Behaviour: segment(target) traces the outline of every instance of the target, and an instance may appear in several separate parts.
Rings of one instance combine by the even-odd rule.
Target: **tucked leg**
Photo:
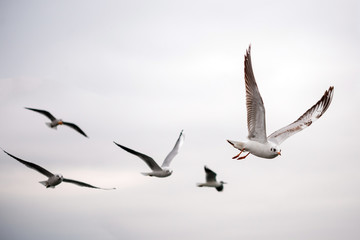
[[[244,150],[245,149],[242,149],[239,154],[235,155],[237,156],[232,157],[232,159],[238,158]]]
[[[241,160],[246,158],[250,153],[250,152],[244,156],[238,158],[237,160]]]

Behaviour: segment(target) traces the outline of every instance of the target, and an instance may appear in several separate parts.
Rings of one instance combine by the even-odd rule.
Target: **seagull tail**
[[[57,130],[57,126],[52,126],[50,122],[47,122],[46,125],[51,128]]]
[[[152,176],[151,173],[145,172],[140,173],[145,176]]]
[[[48,182],[49,181],[40,181],[39,183],[43,185],[47,188],[49,187]]]
[[[229,142],[233,147],[241,150],[245,148],[245,144],[242,142],[235,141],[229,140],[226,141]]]

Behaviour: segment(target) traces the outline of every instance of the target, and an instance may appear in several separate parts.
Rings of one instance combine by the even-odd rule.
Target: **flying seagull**
[[[88,137],[78,126],[72,123],[63,121],[60,119],[55,118],[50,112],[43,110],[36,109],[32,108],[25,107],[26,109],[34,111],[44,115],[48,117],[51,121],[46,123],[50,128],[57,129],[57,126],[60,125],[64,125],[68,126],[72,128],[81,134],[86,137]]]
[[[38,182],[42,184],[47,188],[55,188],[55,186],[60,184],[62,182],[72,183],[82,187],[97,188],[95,189],[111,190],[116,188],[101,188],[82,182],[75,180],[65,178],[60,174],[54,174],[50,172],[42,167],[38,165],[21,159],[3,150],[6,154],[15,159],[21,163],[32,169],[33,169],[44,175],[48,177],[48,179],[49,180]]]
[[[265,110],[262,98],[258,89],[253,72],[251,61],[251,53],[250,55],[251,46],[249,46],[245,56],[244,64],[246,95],[247,116],[248,134],[248,141],[236,141],[226,140],[234,147],[240,151],[239,155],[234,156],[233,159],[238,158],[238,160],[246,158],[250,153],[259,157],[271,159],[281,155],[281,151],[279,147],[280,144],[289,137],[311,125],[311,124],[322,116],[328,108],[331,102],[333,95],[334,87],[332,86],[325,92],[321,99],[294,122],[276,131],[267,137],[266,133],[265,114]],[[245,156],[240,156],[242,152],[248,152]]]
[[[115,142],[114,143],[121,148],[130,153],[135,155],[140,158],[149,166],[152,171],[147,173],[141,173],[146,176],[165,177],[169,176],[172,174],[172,170],[168,168],[170,164],[174,157],[178,154],[179,150],[182,145],[184,141],[184,139],[183,130],[182,130],[178,138],[174,147],[171,151],[167,156],[161,166],[161,168],[154,160],[154,159],[146,155],[121,145]]]
[[[224,186],[222,185],[225,184],[227,183],[222,181],[218,182],[217,183],[216,176],[217,174],[211,170],[206,166],[204,166],[204,168],[206,175],[206,183],[198,183],[197,186],[200,187],[214,187],[218,192],[223,191]]]

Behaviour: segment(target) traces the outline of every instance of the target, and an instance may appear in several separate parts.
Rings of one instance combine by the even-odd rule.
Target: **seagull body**
[[[218,182],[216,179],[216,176],[217,174],[205,166],[204,165],[204,169],[206,174],[206,182],[204,183],[198,183],[197,186],[200,187],[212,187],[216,189],[218,191],[222,191],[223,189],[223,184],[225,184],[227,183],[222,181]]]
[[[170,176],[172,174],[172,170],[169,169],[169,166],[174,157],[178,154],[179,150],[182,145],[184,141],[184,137],[183,132],[182,130],[178,138],[174,147],[165,159],[161,167],[156,163],[154,159],[146,155],[126,147],[119,144],[115,142],[114,143],[121,148],[130,153],[133,154],[141,159],[149,166],[152,171],[152,172],[141,173],[146,176],[152,176],[162,178]]]
[[[267,137],[266,133],[265,114],[265,109],[262,98],[258,89],[253,72],[250,52],[252,47],[249,47],[246,53],[244,63],[246,95],[247,116],[248,134],[248,141],[237,141],[227,140],[232,146],[240,150],[239,154],[233,157],[233,159],[237,158],[238,160],[246,158],[250,153],[256,156],[263,158],[271,159],[281,155],[281,150],[279,146],[287,138],[311,125],[311,124],[322,116],[328,108],[331,102],[333,95],[334,87],[332,86],[326,91],[320,100],[309,109],[300,117],[295,121],[287,126],[276,131]],[[245,156],[240,156],[242,152],[249,152]]]
[[[55,186],[60,184],[62,182],[72,183],[82,187],[86,187],[100,189],[107,190],[116,189],[114,188],[102,188],[96,187],[86,183],[75,180],[65,178],[60,174],[54,174],[50,172],[42,167],[38,165],[21,159],[3,150],[6,154],[15,159],[21,163],[32,169],[37,171],[42,174],[48,177],[48,180],[39,182],[47,188],[55,188]]]
[[[60,119],[55,118],[50,112],[43,110],[38,109],[30,108],[25,107],[26,109],[34,111],[44,115],[48,117],[51,121],[52,122],[48,122],[45,124],[51,128],[56,129],[57,129],[57,126],[60,125],[64,125],[68,126],[72,128],[81,134],[86,137],[88,137],[78,126],[72,123],[63,121]]]

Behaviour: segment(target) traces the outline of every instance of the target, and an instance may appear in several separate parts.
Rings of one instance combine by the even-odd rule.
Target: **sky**
[[[183,0],[179,1],[67,1],[33,1],[1,0],[0,5],[0,147],[19,158],[38,164],[52,172],[101,187],[117,187],[112,191],[83,188],[63,182],[54,189],[47,189],[40,184],[46,177],[24,166],[4,153],[0,153],[0,239],[6,239],[99,239],[107,240],[128,239],[132,240],[145,239],[231,239],[277,240],[359,239],[360,207],[358,145],[360,107],[356,98],[360,91],[360,3],[354,0],[246,1]],[[265,105],[268,134],[294,121],[320,99],[329,86],[334,86],[334,97],[329,109],[315,124],[281,143],[282,156],[271,160],[250,156],[240,162],[231,158],[238,153],[225,139],[245,140],[247,135],[243,63],[246,50],[250,44],[254,74]],[[182,128],[186,140],[171,165],[174,174],[166,178],[150,178],[139,173],[150,171],[144,162],[116,146],[113,141],[151,156],[160,164],[174,145]],[[47,118],[23,107],[44,109],[65,121],[76,123],[90,138],[84,137],[65,125],[53,130],[45,125]],[[216,172],[218,180],[227,181],[223,193],[209,188],[197,188],[196,183],[205,181],[204,164]]]

